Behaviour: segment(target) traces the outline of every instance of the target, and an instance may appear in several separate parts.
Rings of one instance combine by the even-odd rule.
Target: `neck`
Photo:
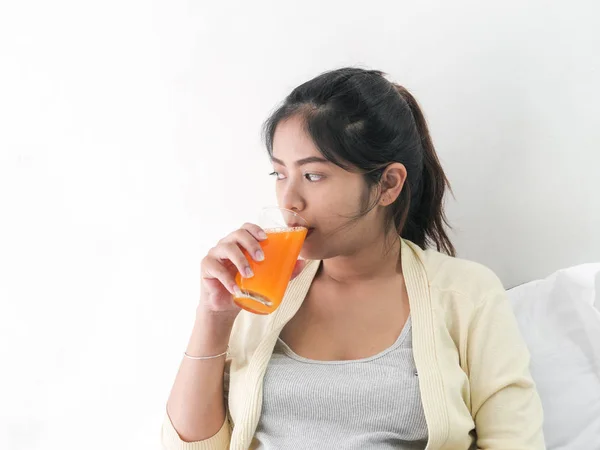
[[[325,260],[322,262],[320,275],[324,278],[342,284],[350,285],[360,282],[379,280],[402,274],[402,270],[400,258],[401,242],[400,238],[394,233],[390,233],[388,237],[379,239],[374,242],[370,242],[353,253]]]

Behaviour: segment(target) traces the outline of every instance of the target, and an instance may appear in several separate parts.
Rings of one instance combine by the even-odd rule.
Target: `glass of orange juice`
[[[258,225],[262,227],[267,235],[267,239],[259,242],[265,256],[263,261],[257,262],[243,249],[245,255],[254,274],[252,278],[244,278],[238,273],[236,277],[236,283],[243,294],[234,296],[234,302],[243,309],[258,314],[266,315],[276,310],[283,298],[308,230],[307,221],[293,211],[276,207],[266,207],[261,212]]]

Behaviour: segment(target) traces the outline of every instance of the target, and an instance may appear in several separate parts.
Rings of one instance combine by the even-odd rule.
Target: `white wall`
[[[61,0],[54,2],[3,2],[0,8],[0,443],[0,449],[155,448],[164,404],[190,330],[199,291],[198,262],[216,240],[253,216],[259,206],[274,202],[268,162],[259,138],[260,124],[291,88],[324,70],[353,64],[382,69],[413,92],[425,110],[440,155],[455,189],[456,199],[448,204],[460,255],[492,266],[508,287],[546,275],[556,269],[600,259],[599,169],[600,115],[598,3],[590,0],[576,3],[504,1],[492,8],[478,1],[430,2],[261,2],[108,1],[96,3]]]

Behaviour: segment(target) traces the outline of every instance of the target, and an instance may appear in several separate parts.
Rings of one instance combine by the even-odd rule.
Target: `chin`
[[[300,252],[300,257],[307,260],[322,260],[328,258],[327,251],[326,249],[319,245],[313,245],[316,243],[304,241],[305,242]]]
[[[310,250],[303,247],[299,254],[300,258],[307,260],[312,260],[319,259],[315,252]]]
[[[305,240],[303,247],[301,248],[300,255],[301,258],[307,260],[316,260],[321,259],[320,257],[322,252],[316,251],[316,250],[311,244],[306,241]]]

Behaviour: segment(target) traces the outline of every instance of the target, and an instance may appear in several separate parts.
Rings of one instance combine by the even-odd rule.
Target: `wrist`
[[[225,329],[232,328],[239,311],[213,311],[205,309],[199,305],[196,309],[195,325],[206,326],[219,329],[223,328]]]
[[[229,343],[229,339],[235,317],[226,316],[209,312],[203,311],[197,313],[196,318],[188,346],[186,351],[191,355],[209,355],[218,354],[226,351]]]

